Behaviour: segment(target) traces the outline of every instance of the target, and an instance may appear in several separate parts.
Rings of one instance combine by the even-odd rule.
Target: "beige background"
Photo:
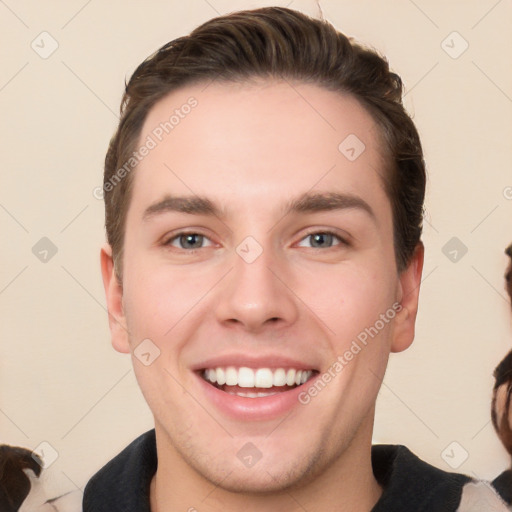
[[[150,2],[81,0],[44,2],[7,0],[0,2],[0,31],[3,36],[0,82],[1,169],[0,210],[3,248],[0,263],[1,350],[0,361],[0,442],[34,448],[46,441],[59,453],[47,476],[56,490],[82,489],[90,475],[135,437],[152,426],[152,418],[136,385],[129,358],[111,349],[99,265],[99,248],[103,240],[103,204],[92,195],[102,180],[102,160],[114,129],[124,81],[139,62],[167,41],[185,33],[215,14],[270,3],[225,0],[157,1]],[[512,344],[509,305],[502,283],[506,260],[503,250],[512,240],[512,67],[512,5],[510,0],[330,1],[320,2],[325,15],[336,27],[384,52],[407,86],[406,102],[422,135],[429,172],[425,234],[426,259],[416,342],[406,353],[393,355],[378,402],[375,442],[402,443],[435,466],[491,479],[508,466],[508,458],[493,432],[489,413],[493,369]],[[58,252],[44,264],[31,251],[42,237],[50,238]],[[454,263],[441,250],[453,236],[468,247],[468,253]],[[287,1],[278,3],[317,14],[315,2]],[[40,53],[52,48],[45,30],[58,44],[57,50],[45,60],[31,46],[32,40]],[[467,50],[454,59],[468,42]]]

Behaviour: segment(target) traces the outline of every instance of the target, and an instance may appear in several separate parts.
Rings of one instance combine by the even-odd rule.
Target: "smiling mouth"
[[[279,368],[275,369],[265,368],[254,369],[246,367],[217,367],[200,370],[199,374],[206,382],[220,390],[232,395],[250,398],[259,398],[273,395],[289,391],[306,383],[319,373],[317,370],[310,370],[290,368]]]

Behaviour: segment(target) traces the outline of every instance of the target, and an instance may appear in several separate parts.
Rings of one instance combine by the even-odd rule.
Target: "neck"
[[[193,512],[234,512],[242,510],[246,512],[276,512],[284,510],[291,512],[335,512],[369,512],[380,498],[383,491],[373,475],[371,463],[371,438],[373,427],[373,415],[368,415],[349,445],[329,463],[311,473],[310,477],[296,482],[281,490],[270,493],[246,493],[232,492],[206,479],[189,465],[174,448],[163,431],[157,427],[156,432],[158,460],[158,468],[150,486],[150,500],[151,512],[167,512],[178,510]]]

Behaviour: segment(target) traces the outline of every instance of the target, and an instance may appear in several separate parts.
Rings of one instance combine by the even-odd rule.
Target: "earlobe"
[[[101,249],[100,254],[101,271],[106,298],[108,313],[109,326],[111,334],[111,341],[114,348],[117,352],[129,353],[130,349],[123,304],[123,292],[122,285],[117,278],[112,257],[112,250],[110,245],[106,243]]]
[[[415,323],[418,309],[419,295],[424,259],[424,247],[421,240],[417,245],[409,263],[406,269],[403,270],[399,276],[399,286],[397,299],[400,303],[401,307],[395,318],[393,337],[391,348],[391,352],[400,352],[407,349],[412,343],[414,339],[415,329]]]

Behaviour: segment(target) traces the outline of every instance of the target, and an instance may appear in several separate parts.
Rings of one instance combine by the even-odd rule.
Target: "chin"
[[[269,464],[258,467],[246,468],[234,467],[228,475],[224,477],[224,471],[220,474],[203,475],[209,480],[217,486],[229,492],[246,494],[263,495],[286,492],[302,486],[308,480],[309,468],[299,468],[287,461],[287,468],[282,468],[276,469],[275,465]]]

